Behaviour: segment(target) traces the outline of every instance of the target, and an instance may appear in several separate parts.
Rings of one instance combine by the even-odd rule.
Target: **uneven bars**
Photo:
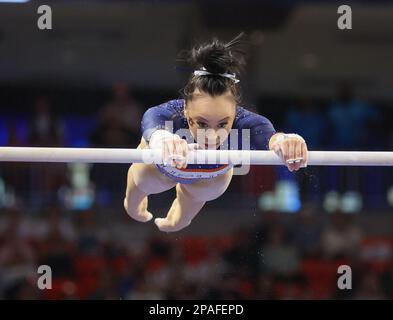
[[[0,147],[0,162],[54,162],[77,163],[153,163],[162,164],[161,149],[143,149],[79,148],[49,148],[27,147]],[[263,165],[283,165],[282,160],[272,151],[226,150],[199,150],[188,153],[188,164],[240,164]],[[393,166],[393,152],[374,152],[352,151],[309,151],[308,165],[339,166]]]

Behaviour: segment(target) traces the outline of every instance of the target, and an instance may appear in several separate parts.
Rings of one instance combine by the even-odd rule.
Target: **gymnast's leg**
[[[172,205],[165,218],[156,218],[155,223],[161,231],[168,232],[173,232],[178,231],[188,226],[192,220],[200,211],[206,202],[216,199],[223,194],[229,185],[233,174],[233,168],[223,175],[208,180],[204,180],[189,184],[177,184],[176,187],[177,196],[173,202]]]
[[[172,188],[176,185],[176,182],[167,177],[158,171],[154,164],[135,163],[130,166],[128,171],[126,195],[125,194],[124,205],[125,209],[129,216],[138,221],[142,222],[146,222],[152,219],[152,214],[147,210],[148,202],[147,196],[151,194],[163,192]],[[136,149],[142,149],[148,146],[142,137],[140,145]]]

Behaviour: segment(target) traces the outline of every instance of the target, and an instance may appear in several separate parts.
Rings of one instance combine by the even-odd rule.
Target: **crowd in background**
[[[0,216],[0,298],[7,299],[215,299],[393,299],[393,238],[370,236],[356,223],[356,218],[338,212],[328,215],[322,214],[314,206],[306,206],[299,215],[289,220],[279,213],[271,212],[260,212],[259,222],[251,227],[240,227],[229,234],[203,235],[189,235],[182,233],[175,236],[153,233],[142,239],[120,229],[129,228],[134,222],[127,220],[116,223],[105,223],[98,218],[94,210],[76,213],[62,211],[56,207],[52,207],[33,217],[25,214],[25,208],[14,209]],[[51,267],[53,277],[51,290],[40,290],[37,286],[39,265],[47,265]],[[352,270],[351,290],[339,290],[337,286],[339,265],[350,265]]]
[[[118,84],[113,86],[110,97],[101,99],[101,107],[86,106],[86,110],[81,110],[72,106],[58,106],[48,94],[34,95],[24,104],[24,117],[23,129],[17,127],[17,119],[11,115],[18,115],[7,103],[3,101],[4,113],[12,120],[2,124],[1,141],[12,146],[73,146],[79,143],[77,139],[71,138],[74,133],[67,131],[78,130],[78,125],[86,127],[86,131],[77,132],[90,146],[117,147],[134,147],[138,145],[141,136],[140,123],[143,113],[147,108],[165,101],[178,98],[178,93],[163,97],[158,94],[155,100],[150,93],[149,99],[142,95],[139,99],[135,98],[128,86],[124,84]],[[389,119],[392,114],[391,106],[381,102],[370,102],[356,96],[355,89],[350,83],[344,82],[337,85],[337,91],[334,98],[326,100],[309,97],[289,97],[283,101],[278,98],[263,98],[259,101],[252,101],[248,107],[245,100],[241,105],[269,118],[278,131],[294,132],[303,135],[311,149],[380,150],[391,148],[393,143],[392,138],[393,134]],[[68,123],[71,114],[76,117],[80,116],[85,123]],[[67,103],[75,102],[76,98]]]

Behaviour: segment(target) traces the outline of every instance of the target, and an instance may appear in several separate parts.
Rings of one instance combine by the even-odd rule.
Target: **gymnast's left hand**
[[[274,151],[283,161],[286,166],[287,166],[289,171],[296,171],[303,167],[307,167],[308,153],[307,145],[304,139],[300,135],[294,134],[290,134],[278,133],[273,135],[269,143],[269,149]]]

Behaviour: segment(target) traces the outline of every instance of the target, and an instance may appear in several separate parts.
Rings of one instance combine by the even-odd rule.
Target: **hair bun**
[[[206,68],[207,71],[213,73],[240,73],[245,65],[244,51],[241,47],[243,35],[245,34],[241,33],[227,44],[214,38],[212,42],[195,47],[191,50],[189,60],[190,64],[196,69]]]

